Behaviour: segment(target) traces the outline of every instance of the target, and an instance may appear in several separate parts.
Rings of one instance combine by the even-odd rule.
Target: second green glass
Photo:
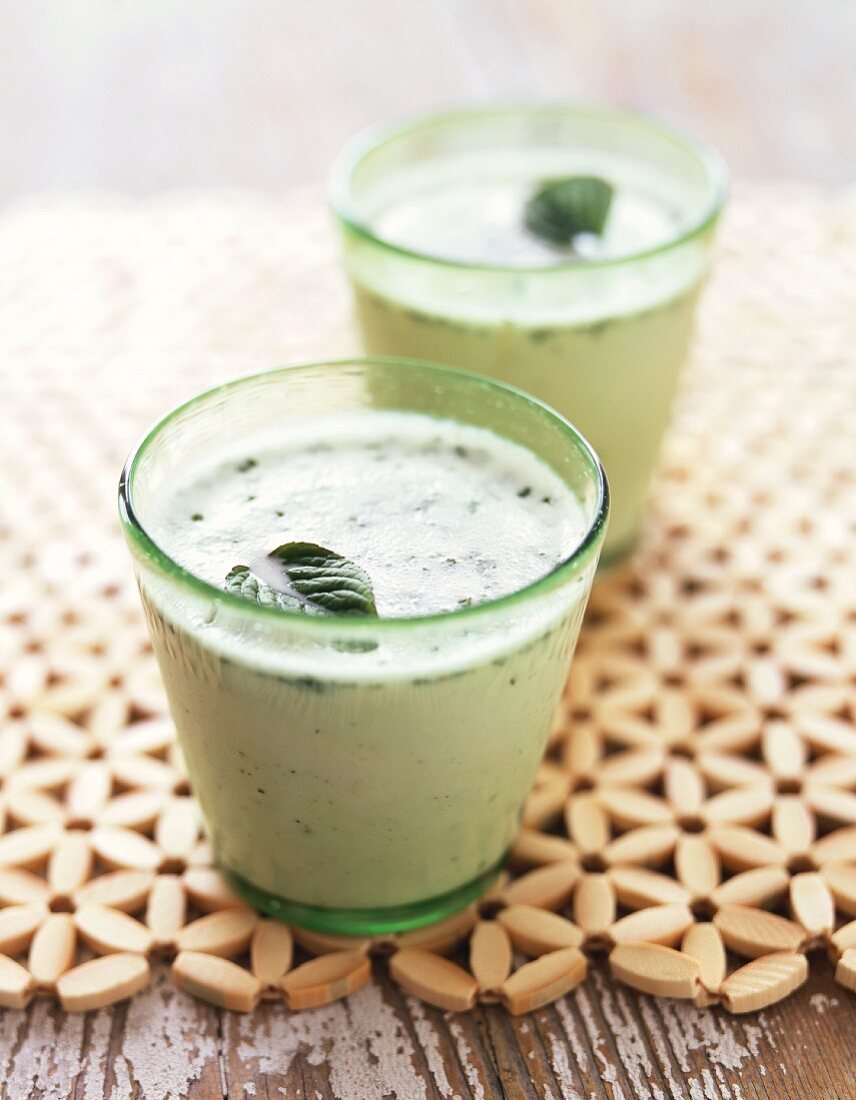
[[[450,364],[513,383],[550,404],[584,431],[604,462],[612,492],[612,515],[603,560],[618,559],[634,547],[643,517],[648,489],[688,345],[697,300],[725,190],[725,170],[717,155],[640,118],[606,110],[536,107],[460,110],[380,127],[357,138],[344,152],[333,178],[333,203],[341,228],[365,348],[372,354],[401,355]],[[540,180],[586,174],[600,176],[615,188],[605,249],[584,248],[572,256],[541,247],[508,229],[523,218],[526,197]]]

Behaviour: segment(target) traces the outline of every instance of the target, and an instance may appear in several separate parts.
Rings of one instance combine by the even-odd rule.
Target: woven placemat
[[[170,957],[178,985],[227,1007],[250,1010],[263,995],[300,1009],[341,996],[370,980],[373,956],[410,992],[451,1010],[499,999],[514,1013],[548,1002],[584,978],[588,954],[606,950],[616,976],[644,990],[747,1011],[782,997],[804,980],[811,950],[832,952],[841,984],[856,987],[856,484],[853,425],[856,412],[856,197],[791,186],[738,191],[724,223],[717,268],[703,305],[699,336],[670,437],[644,543],[631,566],[597,583],[547,759],[530,798],[510,874],[483,902],[439,927],[375,941],[342,941],[289,930],[238,905],[214,870],[166,707],[115,519],[114,494],[119,465],[146,423],[189,394],[228,376],[286,361],[349,353],[355,345],[326,215],[314,194],[278,201],[237,194],[128,201],[105,197],[30,202],[0,218],[0,760],[0,1004],[21,1007],[36,993],[55,994],[67,1009],[93,1008],[130,995],[149,981],[150,957]]]

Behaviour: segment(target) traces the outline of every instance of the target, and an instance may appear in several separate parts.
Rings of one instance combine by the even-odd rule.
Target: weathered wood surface
[[[7,1011],[0,1018],[0,1072],[4,1081],[2,1095],[10,1099],[77,1100],[183,1097],[195,1099],[262,1097],[270,1100],[434,1100],[505,1097],[514,1100],[851,1100],[856,1094],[853,1051],[856,1040],[856,1018],[846,992],[832,982],[828,966],[815,967],[807,986],[790,1000],[766,1012],[740,1018],[655,999],[613,985],[598,968],[571,997],[531,1016],[513,1019],[498,1007],[454,1017],[409,1000],[385,980],[344,1002],[295,1017],[280,1006],[263,1007],[253,1019],[217,1012],[173,992],[167,980],[127,1005],[81,1017],[66,1017],[42,1004],[26,1014]]]
[[[738,175],[840,184],[853,179],[856,118],[853,111],[856,8],[845,0],[718,0],[454,0],[172,0],[168,3],[105,3],[101,0],[16,0],[0,5],[0,128],[7,154],[0,162],[0,201],[47,187],[105,187],[140,193],[172,187],[248,186],[278,193],[285,187],[320,180],[339,145],[355,130],[382,116],[464,98],[541,96],[604,100],[666,116],[718,144]]]

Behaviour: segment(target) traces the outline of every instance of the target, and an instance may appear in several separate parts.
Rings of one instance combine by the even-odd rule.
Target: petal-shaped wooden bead
[[[74,905],[78,908],[88,903],[98,903],[123,912],[132,913],[143,907],[155,880],[155,873],[147,871],[116,871],[99,876],[84,884],[73,892]]]
[[[511,1014],[518,1015],[535,1010],[554,1001],[572,990],[585,979],[587,972],[587,960],[584,954],[576,948],[566,948],[550,953],[526,964],[507,979],[501,988],[500,995],[502,1002]]]
[[[722,984],[720,992],[723,1004],[731,1013],[742,1013],[758,1011],[784,998],[805,982],[808,975],[807,959],[802,954],[788,953],[774,953],[756,959],[730,974]]]
[[[563,754],[563,760],[570,775],[577,781],[592,777],[602,755],[602,740],[599,734],[590,726],[577,726],[570,733],[566,739]]]
[[[578,855],[578,849],[573,842],[563,837],[546,834],[530,829],[521,829],[511,849],[510,860],[515,867],[533,867],[576,859]]]
[[[189,951],[215,955],[226,958],[234,957],[247,949],[259,919],[255,910],[245,907],[228,909],[208,914],[188,924],[177,934],[175,941],[179,952]]]
[[[172,977],[176,986],[192,995],[228,1010],[247,1013],[255,1010],[261,998],[262,983],[251,973],[227,959],[212,955],[194,952],[182,952],[175,959],[172,968]]]
[[[61,1005],[67,1011],[87,1011],[108,1006],[131,997],[149,984],[151,974],[148,962],[143,956],[133,954],[112,954],[86,962],[63,974],[57,981],[56,986]]]
[[[14,1009],[25,1009],[30,1002],[36,991],[36,982],[28,970],[12,959],[0,954],[0,1007]]]
[[[850,789],[856,786],[856,757],[833,754],[826,754],[813,762],[806,770],[803,777],[805,790],[816,786],[827,787],[836,787]]]
[[[163,857],[160,848],[145,836],[126,828],[100,826],[91,833],[90,842],[93,850],[105,865],[113,869],[141,870],[156,871],[162,861]]]
[[[664,799],[645,791],[622,788],[604,788],[599,790],[597,796],[601,805],[620,829],[634,829],[641,826],[671,823],[674,817],[674,811]]]
[[[0,868],[10,868],[19,867],[27,869],[33,869],[43,865],[62,836],[62,831],[55,823],[21,828],[0,836]]]
[[[840,753],[851,757],[856,756],[856,732],[851,723],[842,719],[804,711],[800,711],[793,717],[798,730],[815,749],[825,752]]]
[[[821,868],[828,862],[856,862],[856,825],[838,829],[822,837],[811,846],[809,853],[810,858],[815,867]]]
[[[82,824],[88,824],[94,821],[108,801],[112,789],[113,779],[112,773],[107,763],[95,761],[82,766],[70,783],[66,795],[66,803],[70,821]]]
[[[761,729],[760,713],[752,709],[742,709],[732,713],[723,711],[721,716],[710,721],[697,736],[697,743],[700,751],[711,751],[740,752],[749,749],[757,742]],[[727,694],[718,689],[708,689],[705,693],[706,698],[702,699],[700,693],[696,691],[698,697],[705,705],[704,710],[713,701],[715,692],[721,695],[719,705],[727,706]],[[743,698],[738,692],[733,699],[734,704],[746,706]]]
[[[701,983],[709,993],[717,993],[726,975],[727,962],[724,942],[718,930],[713,923],[696,923],[686,931],[681,943],[681,951],[695,959],[699,965]]]
[[[762,754],[770,774],[776,779],[795,780],[800,776],[805,765],[807,754],[805,742],[795,731],[790,723],[779,721],[766,722],[762,736]]]
[[[835,978],[837,982],[849,990],[856,991],[856,949],[850,948],[844,951],[837,963],[835,973]]]
[[[629,750],[615,754],[604,759],[597,769],[597,781],[600,786],[646,786],[658,778],[663,770],[665,757],[662,749],[655,747]]]
[[[49,914],[46,905],[40,901],[21,905],[13,905],[0,909],[0,953],[11,956],[16,955],[26,950],[34,934]]]
[[[78,773],[81,767],[81,761],[59,757],[49,757],[29,763],[24,763],[6,779],[6,791],[58,791],[66,786]]]
[[[171,948],[174,944],[177,936],[185,925],[187,900],[183,882],[178,875],[157,875],[148,894],[146,913],[146,924],[153,936],[153,946],[158,949]]]
[[[786,856],[801,855],[809,850],[816,837],[816,824],[815,815],[802,798],[792,795],[783,795],[776,798],[772,811],[771,832]]]
[[[856,948],[856,919],[840,927],[830,938],[830,954],[833,959],[837,959],[845,951],[851,948]]]
[[[526,955],[537,956],[568,947],[580,947],[584,938],[584,933],[578,926],[560,915],[537,907],[522,905],[514,905],[501,910],[497,915],[497,921],[504,927],[511,939],[514,948]]]
[[[804,791],[804,798],[808,806],[817,814],[819,818],[834,825],[853,825],[856,821],[856,793],[839,789],[831,786],[811,785]]]
[[[708,836],[727,869],[738,872],[762,866],[783,865],[785,860],[784,852],[776,840],[743,826],[735,825],[717,825],[709,831]]]
[[[214,868],[200,867],[190,867],[183,873],[183,880],[188,896],[196,907],[206,912],[243,906],[246,904],[231,889],[219,871]]]
[[[261,919],[253,932],[250,949],[251,970],[266,989],[278,988],[282,980],[291,967],[293,956],[293,938],[289,927],[280,921],[269,919]]]
[[[26,756],[29,746],[29,732],[23,722],[16,722],[10,721],[5,723],[0,731],[0,779],[5,779],[19,768]]]
[[[709,826],[722,824],[750,826],[754,827],[762,824],[769,816],[773,805],[774,795],[770,785],[757,785],[740,787],[727,790],[710,798],[702,807],[702,816]]]
[[[572,907],[574,921],[588,938],[602,936],[614,921],[616,912],[616,895],[614,887],[607,874],[586,873],[580,877],[574,890]]]
[[[17,868],[11,869],[0,869],[0,906],[19,905],[37,902],[46,904],[50,901],[52,893],[50,886],[45,880],[29,871]]]
[[[579,864],[575,859],[564,862],[551,864],[531,871],[510,883],[503,892],[504,899],[508,905],[522,904],[533,905],[549,909],[557,909],[569,899],[580,874]]]
[[[42,791],[11,791],[6,795],[5,808],[9,819],[20,826],[28,826],[48,824],[63,825],[66,819],[66,811],[59,799]]]
[[[645,865],[655,867],[667,861],[672,854],[681,833],[677,826],[672,824],[645,826],[630,831],[616,838],[602,848],[600,854],[606,865],[610,867],[623,864]]]
[[[790,884],[790,905],[793,916],[812,938],[831,934],[835,923],[835,904],[833,896],[822,875],[817,873],[800,873],[792,877]]]
[[[699,835],[682,835],[677,842],[674,859],[676,873],[679,881],[690,893],[693,899],[708,897],[718,886],[721,876],[721,871],[719,855],[707,838]]]
[[[836,906],[840,911],[856,918],[856,865],[844,863],[828,863],[823,867],[822,875],[833,896]]]
[[[659,904],[689,904],[693,899],[692,892],[673,878],[644,868],[628,867],[618,867],[611,870],[608,876],[613,886],[619,903],[627,908],[636,909]]]
[[[101,904],[90,902],[78,907],[74,915],[74,921],[82,940],[93,950],[99,954],[128,953],[147,955],[153,944],[153,938],[149,929],[139,921],[128,914]]]
[[[467,1011],[474,1006],[478,992],[478,983],[474,977],[457,965],[449,960],[419,948],[408,948],[393,954],[390,963],[390,972],[394,980],[408,992],[434,1006],[454,1012]]]
[[[568,795],[567,784],[558,784],[552,783],[540,788],[533,789],[527,798],[522,817],[522,824],[525,828],[534,829],[541,829],[551,825],[560,817]]]
[[[371,980],[371,961],[365,953],[352,951],[332,953],[310,960],[288,973],[281,982],[286,1002],[291,1009],[296,1010],[318,1007],[342,998],[360,989]]]
[[[173,798],[166,806],[158,818],[155,829],[155,840],[168,858],[184,860],[194,848],[199,834],[200,824],[199,812],[195,800],[189,797]]]
[[[686,905],[662,905],[640,910],[622,918],[611,925],[607,934],[610,941],[614,944],[635,941],[673,946],[681,941],[684,934],[693,923],[694,917]]]
[[[168,793],[173,792],[179,785],[181,781],[177,772],[171,765],[149,756],[139,755],[137,756],[121,756],[111,760],[111,767],[115,780],[124,786],[149,790],[156,790]]]
[[[512,967],[512,944],[508,934],[503,925],[495,921],[479,921],[474,930],[470,940],[470,968],[479,985],[480,993],[495,993],[508,977]]]
[[[58,898],[68,899],[89,879],[93,864],[93,854],[87,834],[81,831],[66,830],[49,857],[47,876],[51,889]]]
[[[806,938],[802,928],[794,922],[764,910],[738,905],[725,905],[718,910],[714,918],[714,924],[729,949],[744,957],[751,958],[783,951],[798,951]]]
[[[165,804],[167,796],[161,791],[135,790],[117,796],[109,800],[98,812],[96,818],[98,825],[143,831],[149,830],[155,823]]]
[[[571,839],[577,846],[581,854],[587,854],[599,851],[609,840],[611,831],[607,813],[595,794],[586,793],[571,796],[567,802],[565,810],[566,828]]]
[[[153,756],[162,756],[175,741],[175,730],[170,718],[155,718],[147,721],[135,723],[121,732],[120,736],[111,741],[108,752],[109,757],[114,760],[120,757]]]
[[[680,818],[698,817],[705,796],[705,784],[696,766],[688,760],[676,757],[668,761],[664,774],[664,789],[665,795],[675,814]]]
[[[725,881],[712,892],[710,899],[715,907],[733,904],[763,908],[776,904],[788,890],[789,876],[785,868],[776,866],[758,868],[740,873]]]
[[[48,916],[36,932],[31,942],[28,960],[28,968],[38,984],[46,988],[53,988],[59,978],[73,966],[75,955],[77,934],[74,918],[68,913],[53,913]]]
[[[695,958],[662,945],[642,942],[627,942],[615,946],[609,956],[610,969],[613,975],[626,984],[651,995],[687,999],[692,999],[697,992],[700,980],[700,966]]]
[[[42,753],[53,756],[84,759],[96,748],[95,740],[89,732],[65,718],[45,712],[32,712],[28,719],[31,743]]]

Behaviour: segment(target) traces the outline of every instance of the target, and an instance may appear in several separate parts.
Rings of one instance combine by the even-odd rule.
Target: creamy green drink
[[[649,485],[690,338],[694,312],[723,195],[723,171],[716,156],[634,116],[568,108],[534,107],[490,110],[464,110],[382,128],[357,139],[344,154],[334,176],[333,201],[341,225],[364,345],[370,353],[403,355],[456,365],[512,383],[554,406],[584,431],[604,462],[612,490],[612,516],[604,557],[617,558],[630,550],[637,538]],[[532,215],[532,201],[554,184],[594,180],[609,193],[603,219],[591,217],[591,195],[583,189],[558,214],[570,218],[566,235]]]
[[[483,889],[499,868],[513,837],[570,662],[605,527],[606,489],[598,461],[574,429],[550,410],[497,383],[426,365],[366,361],[291,368],[242,380],[202,395],[158,424],[128,462],[121,490],[121,507],[152,639],[193,782],[219,863],[249,899],[282,918],[336,932],[365,932],[412,926],[456,910]]]

